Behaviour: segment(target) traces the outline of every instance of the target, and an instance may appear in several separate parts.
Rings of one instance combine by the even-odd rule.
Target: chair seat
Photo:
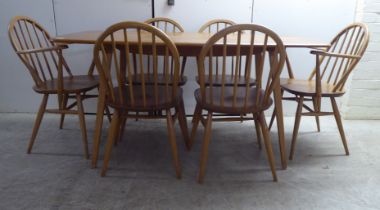
[[[210,88],[206,87],[206,98],[203,102],[200,89],[197,89],[194,94],[196,99],[197,103],[201,105],[203,109],[210,111],[219,113],[232,114],[239,114],[254,113],[265,110],[269,108],[274,101],[270,98],[269,103],[264,105],[256,105],[256,92],[257,88],[251,87],[248,94],[247,100],[245,100],[246,92],[246,87],[238,87],[236,93],[236,99],[234,99],[233,87],[225,87],[223,98],[222,95],[222,87],[213,87],[212,90],[213,94],[210,100]],[[259,100],[262,101],[265,93],[264,90],[260,90],[260,96]]]
[[[85,92],[95,88],[99,85],[99,80],[98,76],[84,75],[77,75],[75,76],[70,77],[68,76],[63,78],[63,81],[64,93],[76,93]],[[48,80],[46,81],[42,84],[38,86],[34,86],[33,88],[36,92],[46,94],[56,94],[58,90],[58,82],[57,78],[52,80]]]
[[[153,85],[154,83],[154,76],[151,74],[144,74],[144,78],[146,86],[147,85]],[[160,85],[164,85],[166,84],[165,80],[166,81],[164,74],[157,74],[157,84]],[[137,74],[132,77],[133,79],[133,83],[139,85],[141,84],[141,74]],[[187,77],[185,76],[181,76],[183,77],[179,77],[178,86],[182,86],[186,84],[187,80]],[[171,76],[167,79],[169,79],[169,84],[170,84],[172,80],[172,76]]]
[[[316,84],[315,80],[308,80],[288,79],[280,79],[280,84],[282,88],[283,89],[293,94],[297,95],[308,96],[312,97],[316,95]],[[346,92],[343,90],[334,92],[333,90],[335,86],[322,81],[321,86],[322,97],[337,97],[341,96]]]
[[[180,88],[177,89],[177,93],[175,97],[172,97],[172,87],[158,86],[155,91],[154,86],[145,86],[146,90],[145,105],[144,102],[143,94],[142,90],[142,86],[134,86],[133,88],[134,104],[132,104],[129,88],[128,86],[125,86],[122,91],[123,93],[123,99],[119,96],[119,88],[115,87],[113,91],[116,99],[114,103],[107,101],[107,104],[112,107],[118,109],[125,109],[129,111],[142,111],[140,112],[149,111],[158,111],[166,109],[175,107],[179,102],[182,95],[182,89]],[[122,104],[120,100],[125,100]]]
[[[222,79],[221,75],[212,75],[212,78],[213,86],[222,86]],[[225,75],[225,85],[228,86],[233,86],[234,82],[234,77],[230,75]],[[238,77],[238,83],[237,81],[238,86],[246,86],[246,81],[245,77],[241,76]],[[205,75],[205,85],[208,86],[210,85],[209,76],[210,75]],[[250,78],[249,81],[249,86],[253,86],[256,84],[256,80],[252,78]],[[200,84],[198,75],[197,77],[196,75],[196,80],[198,84]]]

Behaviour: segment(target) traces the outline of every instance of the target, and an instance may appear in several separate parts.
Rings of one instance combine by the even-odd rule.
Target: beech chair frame
[[[203,182],[204,178],[208,153],[208,149],[211,137],[211,129],[214,113],[219,113],[237,115],[244,116],[242,115],[253,114],[250,118],[245,118],[245,120],[250,120],[257,119],[257,123],[256,128],[257,132],[262,132],[268,159],[274,181],[277,181],[274,158],[267,125],[265,120],[264,111],[270,107],[273,101],[270,96],[274,88],[274,85],[278,84],[279,76],[285,61],[286,53],[281,39],[272,31],[262,26],[251,24],[237,24],[224,29],[218,32],[211,37],[203,47],[198,58],[198,73],[200,88],[195,91],[195,96],[197,101],[197,105],[194,117],[191,138],[191,144],[193,144],[198,124],[201,120],[202,109],[208,112],[205,127],[198,179],[199,184]],[[227,85],[226,78],[227,67],[226,62],[228,56],[236,56],[234,71],[234,80],[231,85]],[[249,45],[241,46],[241,35],[245,33],[251,34]],[[222,68],[218,73],[213,61],[218,56],[222,57]],[[238,79],[239,71],[244,71],[245,85],[239,85]],[[237,43],[233,45],[227,44],[227,38],[232,35],[236,36]],[[268,57],[270,65],[268,74],[263,74],[264,70],[265,62]],[[252,87],[249,82],[251,73],[255,75],[256,85]],[[213,85],[213,76],[219,77],[221,84],[217,86]],[[246,56],[246,61],[242,68],[240,60],[242,56]],[[230,118],[220,119],[221,120],[227,121],[236,120]],[[252,63],[254,57],[255,64]],[[262,40],[259,39],[261,34]],[[208,85],[206,81],[210,82]]]
[[[100,80],[106,90],[106,104],[114,109],[110,128],[109,128],[101,176],[105,176],[110,158],[111,150],[117,136],[124,127],[125,122],[127,118],[149,119],[166,118],[173,160],[177,178],[181,178],[181,169],[178,155],[174,129],[174,119],[178,118],[185,142],[188,147],[189,140],[182,96],[182,90],[178,85],[180,64],[178,51],[175,45],[169,37],[162,31],[146,23],[132,22],[127,21],[110,26],[98,39],[94,48],[94,61],[99,72]],[[153,58],[153,72],[147,72],[146,66],[144,66],[143,55],[147,54],[151,54]],[[151,45],[144,45],[141,40],[142,34],[153,37]],[[158,55],[164,55],[164,63],[161,73],[157,60]],[[137,43],[128,42],[128,38],[132,33],[136,34],[138,38]],[[158,73],[164,74],[164,84],[158,84]],[[170,77],[169,60],[173,59],[173,77]],[[139,84],[134,83],[133,78],[139,74],[141,83]],[[133,67],[133,55],[137,55],[137,68]],[[150,114],[164,110],[167,116]],[[147,76],[154,78],[152,83],[146,84]],[[116,33],[121,34],[122,39],[115,40]],[[175,109],[178,114],[172,115],[171,109]],[[147,112],[147,115],[138,114],[138,112]],[[99,149],[97,144],[96,153]]]
[[[84,154],[87,160],[89,156],[88,152],[87,137],[83,106],[82,102],[84,99],[97,97],[97,95],[87,94],[88,91],[98,88],[98,81],[97,77],[90,75],[73,75],[68,65],[63,56],[62,51],[68,47],[65,45],[56,45],[51,41],[51,37],[45,29],[33,19],[25,16],[16,16],[10,22],[8,30],[8,35],[12,46],[18,56],[29,72],[35,84],[33,90],[38,93],[44,95],[38,111],[32,134],[27,151],[27,153],[31,153],[44,113],[53,113],[61,115],[59,128],[62,129],[64,120],[66,114],[78,114],[82,133],[82,138],[84,146]],[[58,101],[58,108],[54,109],[46,109],[48,100],[50,94],[57,95]],[[69,99],[75,100],[72,104],[68,104]],[[77,110],[72,109],[77,106]]]
[[[297,137],[301,119],[301,116],[314,116],[316,123],[318,132],[320,132],[320,123],[319,116],[334,115],[345,151],[345,155],[349,155],[349,150],[339,110],[335,98],[343,96],[345,93],[344,87],[349,76],[356,66],[364,54],[369,42],[369,34],[367,26],[362,23],[354,23],[349,25],[342,30],[334,37],[330,43],[330,47],[324,50],[312,50],[310,53],[315,56],[315,67],[307,80],[303,80],[295,79],[293,74],[289,74],[289,79],[281,79],[282,94],[286,92],[294,95],[294,97],[283,97],[283,100],[295,101],[298,103],[295,122],[293,131],[291,147],[289,158],[291,161],[294,156]],[[330,98],[333,112],[321,111],[321,102],[322,98]],[[313,108],[303,102],[312,101]],[[274,118],[273,114],[270,125],[272,125]],[[303,107],[308,112],[302,112]]]

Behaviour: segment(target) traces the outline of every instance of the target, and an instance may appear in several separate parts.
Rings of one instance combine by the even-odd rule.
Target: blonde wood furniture
[[[204,45],[213,34],[203,33],[185,32],[181,33],[166,33],[175,44],[181,56],[191,56],[195,57],[199,55],[200,51]],[[276,109],[276,116],[281,157],[281,164],[283,169],[286,169],[287,163],[285,143],[281,97],[281,88],[279,83],[274,85],[274,98]],[[64,44],[94,44],[101,33],[101,31],[84,31],[82,32],[68,34],[56,37],[53,38],[54,42]],[[102,130],[103,118],[103,112],[105,105],[105,95],[104,88],[100,88],[99,99],[98,98],[96,125],[94,137],[94,143],[92,161],[92,167],[96,167],[98,158],[98,154],[96,152],[97,145],[99,144]],[[304,47],[324,47],[329,46],[329,43],[311,40],[300,37],[281,37],[282,40],[285,47],[303,48]],[[242,34],[241,39],[241,45],[249,44],[249,37],[245,37],[248,35]],[[151,44],[151,40],[145,36],[141,36],[142,42],[148,45]],[[227,41],[232,45],[236,45],[236,38],[230,36]],[[132,34],[131,35],[129,41],[133,43],[137,43],[137,36]],[[123,34],[119,35],[115,34],[115,40],[122,40]],[[159,43],[158,39],[156,43]],[[101,82],[99,86],[102,86]]]
[[[238,86],[246,86],[246,77],[248,77],[250,85],[252,86],[255,84],[255,80],[250,75],[246,75],[247,72],[241,71],[241,62],[245,59],[238,58],[235,56],[228,56],[228,60],[230,67],[230,71],[226,73],[224,83],[223,85],[234,85],[235,77],[233,69],[235,64],[235,60],[240,60],[239,64],[238,64],[240,68],[238,72],[235,72],[238,74],[237,81]],[[209,21],[202,25],[198,32],[201,33],[206,33],[213,34],[219,32],[219,31],[236,24],[236,23],[230,20],[224,19],[215,19]],[[205,84],[208,85],[212,84],[214,86],[222,86],[221,80],[217,76],[221,68],[222,68],[220,64],[221,62],[220,58],[217,55],[215,58],[215,69],[216,75],[208,76],[210,75],[205,75],[206,81],[205,79]],[[260,150],[261,148],[261,137],[258,126],[258,119],[255,119],[255,123],[257,132],[256,131],[257,136],[257,140]],[[200,119],[204,127],[206,122],[206,121],[202,115]],[[199,108],[195,108],[193,116],[197,112],[199,112]],[[200,77],[196,76],[196,80],[199,85],[199,78]],[[239,121],[245,120],[240,115]],[[196,130],[193,129],[192,135],[195,135]],[[213,118],[213,120],[222,120],[217,118]],[[212,79],[211,82],[207,79]],[[233,118],[231,115],[231,121]],[[197,128],[194,125],[193,128]],[[194,122],[195,117],[192,121]]]
[[[283,97],[283,100],[292,100],[298,103],[296,114],[289,159],[292,160],[294,156],[296,141],[301,120],[301,116],[315,116],[318,132],[320,128],[319,116],[334,115],[345,151],[345,155],[349,155],[349,151],[345,135],[339,110],[335,98],[342,96],[345,92],[344,87],[349,76],[362,57],[368,45],[369,37],[367,26],[361,23],[355,23],[348,26],[338,33],[332,40],[329,47],[325,50],[312,50],[311,54],[315,55],[316,59],[316,66],[307,80],[296,79],[291,75],[289,79],[281,79],[281,90],[294,95],[294,97]],[[333,112],[321,111],[321,102],[322,98],[329,98],[331,102]],[[313,106],[311,109],[304,101],[311,101]],[[301,111],[304,107],[308,112]]]
[[[174,20],[168,18],[162,17],[154,17],[156,18],[151,18],[145,21],[145,23],[152,25],[158,28],[166,33],[170,33],[183,32],[185,31],[183,27],[179,23]],[[185,85],[187,81],[187,77],[185,75],[184,77],[184,72],[187,60],[187,56],[183,56],[182,62],[181,64],[180,79],[178,84],[181,86]],[[150,64],[150,57],[148,57],[147,64],[149,70]],[[173,62],[171,60],[170,62],[171,66],[172,66],[173,66]],[[161,77],[163,75],[158,75],[158,77]],[[172,71],[172,67],[171,67],[171,71]],[[159,82],[161,79],[159,78]]]
[[[236,24],[235,22],[227,19],[214,19],[207,22],[203,25],[202,25],[198,31],[198,32],[202,33],[206,32],[211,34],[218,32],[223,29]]]
[[[151,25],[156,26],[154,27],[158,28],[166,33],[169,32],[175,33],[176,32],[183,32],[185,31],[183,27],[179,23],[172,19],[164,17],[154,17],[156,18],[151,18],[145,21],[144,22]]]
[[[102,33],[95,44],[94,51],[94,61],[99,72],[100,80],[105,90],[106,98],[106,104],[114,109],[111,125],[108,134],[105,152],[105,156],[101,175],[105,176],[107,170],[111,152],[115,139],[119,132],[121,122],[120,121],[124,116],[136,118],[162,118],[161,116],[153,115],[133,115],[129,112],[148,112],[165,111],[166,115],[169,138],[177,178],[181,178],[181,170],[175,137],[173,118],[177,116],[184,136],[185,144],[188,145],[188,135],[182,95],[182,89],[178,87],[179,75],[180,68],[179,55],[175,45],[167,35],[162,31],[152,26],[145,23],[133,22],[123,22],[111,26]],[[152,64],[153,70],[149,72],[142,59],[147,53],[152,55]],[[137,58],[137,67],[134,69],[132,59],[130,58],[131,54],[136,54]],[[152,44],[148,46],[144,45],[142,37],[149,38]],[[136,75],[140,77],[141,84],[136,85],[133,80]],[[162,65],[158,62],[158,55],[163,55],[164,61]],[[172,75],[169,66],[170,59],[174,62]],[[131,42],[131,36],[137,35],[137,42]],[[173,109],[177,110],[178,116],[171,114]],[[121,33],[123,39],[115,39]],[[135,34],[129,34],[131,30]],[[162,75],[161,79],[157,76]]]
[[[214,113],[218,113],[240,115],[246,115],[251,114],[253,119],[259,119],[259,126],[264,137],[264,142],[270,167],[272,172],[273,180],[277,181],[274,157],[269,133],[265,118],[264,113],[273,103],[271,96],[274,86],[278,80],[286,57],[285,49],[280,37],[272,31],[262,26],[250,24],[239,24],[228,27],[218,32],[209,39],[203,47],[198,58],[198,72],[200,88],[196,90],[194,94],[197,102],[193,131],[195,131],[201,117],[201,111],[205,110],[208,112],[206,125],[203,139],[198,182],[202,183],[204,179],[208,154],[208,148],[210,143],[211,137],[212,117]],[[236,56],[235,65],[231,70],[227,65],[227,58],[230,56]],[[230,70],[234,72],[234,78],[231,84],[227,85],[227,80],[226,75]],[[239,71],[245,71],[244,86],[238,83]],[[216,58],[220,58],[222,68],[218,71],[215,66]],[[236,41],[234,45],[227,41],[227,36],[232,36],[236,37]],[[251,87],[250,80],[250,75],[255,75],[256,85]],[[243,34],[249,39],[249,44],[242,45],[242,37]],[[216,77],[216,80],[220,80],[221,85],[214,86],[212,77]],[[269,72],[263,72],[267,64]],[[244,58],[246,62],[239,62]],[[192,135],[192,142],[194,139],[194,135]],[[209,80],[209,84],[205,83]]]
[[[30,154],[38,132],[44,113],[52,113],[61,114],[60,128],[62,128],[64,120],[65,114],[77,114],[79,118],[85,157],[89,157],[88,151],[86,127],[82,100],[96,96],[85,94],[89,91],[98,87],[98,77],[90,75],[73,75],[62,54],[63,49],[67,48],[67,46],[54,44],[51,40],[50,36],[44,28],[34,20],[28,17],[22,16],[16,16],[10,21],[8,34],[12,46],[18,56],[29,71],[35,84],[32,89],[38,93],[44,95],[39,109],[37,115],[27,151]],[[56,95],[58,99],[58,108],[54,109],[46,109],[48,99],[50,95]],[[76,100],[72,104],[68,105],[68,100],[72,98]],[[73,110],[74,106],[78,109]]]
[[[202,26],[201,27],[198,32],[201,33],[206,33],[213,34],[218,32],[223,29],[236,24],[236,23],[230,20],[224,19],[215,19],[209,21]],[[225,85],[231,85],[235,82],[233,82],[234,78],[234,71],[230,71],[225,75],[226,79],[226,81]],[[239,77],[238,78],[238,85],[240,85],[244,86],[245,84],[245,79],[244,75],[242,76],[245,73],[240,70],[238,72]],[[235,56],[231,56],[230,55],[229,60],[231,67],[231,69],[234,69],[235,61],[237,59]],[[217,77],[210,77],[206,76],[205,78],[213,78],[214,80],[212,82],[214,86],[219,86],[221,85],[220,80],[214,79]],[[217,73],[220,68],[219,64],[219,59],[220,58],[216,57],[215,67],[217,70]],[[254,86],[255,80],[251,78],[250,80],[250,84]],[[199,79],[197,76],[196,80],[199,84]],[[210,82],[206,80],[206,84],[209,84]],[[242,58],[238,60],[242,61]],[[239,63],[239,66],[241,66],[241,63]]]

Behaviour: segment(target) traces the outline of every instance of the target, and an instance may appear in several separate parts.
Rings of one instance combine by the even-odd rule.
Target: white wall
[[[281,35],[287,35],[302,36],[323,41],[328,41],[343,27],[354,20],[356,0],[273,0],[254,0],[253,22],[267,26]],[[10,18],[17,14],[29,15],[36,19],[54,35],[53,7],[52,0],[35,0],[31,1],[11,0],[0,0],[0,13],[2,26],[0,30],[1,42],[0,57],[0,66],[2,73],[0,80],[0,112],[16,111],[21,112],[35,112],[39,103],[39,99],[31,89],[32,81],[24,68],[18,60],[17,56],[11,50],[6,33],[6,26]],[[110,1],[98,0],[53,0],[56,19],[57,34],[63,34],[78,31],[103,29],[109,24],[123,20],[134,20],[143,21],[151,16],[151,0],[114,0]],[[197,31],[200,26],[209,19],[218,18],[225,18],[233,20],[239,23],[246,23],[251,21],[252,11],[252,0],[194,0],[190,1],[176,0],[174,6],[166,6],[166,0],[156,0],[156,16],[166,16],[178,20],[184,27],[186,31]],[[73,45],[65,52],[65,56],[73,70],[80,73],[86,72],[91,59],[91,46]],[[306,77],[314,64],[314,58],[309,55],[309,50],[298,50],[289,50],[290,57],[296,76],[302,78]],[[190,114],[193,109],[193,90],[196,86],[193,80],[196,73],[195,62],[190,60],[186,68],[186,73],[191,81],[185,87],[187,110]],[[293,113],[295,106],[284,105],[289,115]]]
[[[380,119],[380,0],[359,0],[357,10],[357,21],[363,21],[368,25],[370,32],[370,40],[368,48],[361,61],[353,72],[351,83],[349,83],[350,88],[345,101],[344,102],[342,111],[346,119]]]

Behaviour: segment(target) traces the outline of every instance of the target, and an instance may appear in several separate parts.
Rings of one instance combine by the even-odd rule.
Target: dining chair
[[[200,33],[206,33],[213,34],[223,29],[236,24],[234,21],[226,19],[214,19],[209,21],[202,25],[198,31]],[[231,56],[228,58],[231,66],[231,73],[225,75],[225,85],[233,85],[234,81],[234,73],[232,70],[234,68],[236,56]],[[218,77],[209,77],[207,74],[205,77],[205,84],[210,86],[209,78],[213,78],[212,84],[215,86],[221,86],[221,80],[218,79]],[[255,119],[255,125],[257,137],[257,142],[260,150],[261,148],[261,137],[259,129],[259,124],[258,119]],[[241,69],[239,69],[238,84],[240,86],[245,86],[245,75],[241,76]],[[219,57],[215,57],[215,67],[217,71],[221,68],[220,63],[221,61]],[[249,83],[252,87],[255,83],[255,80],[250,77]],[[205,120],[203,116],[201,118],[202,125],[205,125]],[[241,122],[244,120],[242,115],[238,117]],[[196,80],[199,85],[199,78],[200,77],[196,76]],[[193,115],[193,117],[198,110],[195,108]],[[242,58],[239,64],[241,68]],[[193,120],[194,122],[194,117]]]
[[[151,25],[167,33],[179,33],[185,31],[179,23],[169,18],[161,17],[154,17],[156,18],[151,18],[143,22],[150,25]],[[187,81],[187,77],[184,75],[187,59],[186,55],[182,57],[181,69],[179,78],[178,85],[181,86],[185,85]],[[160,85],[165,85],[165,78],[164,74],[158,73],[157,78],[157,83]],[[151,64],[151,59],[152,55],[148,53],[148,54],[143,55],[147,61],[147,66],[148,70],[154,67]],[[141,85],[141,79],[140,81],[141,75],[140,77],[136,72],[135,77],[131,78],[136,85]],[[119,141],[121,141],[124,132],[125,118],[122,119],[121,131],[119,137]],[[137,65],[136,53],[132,53],[133,66],[135,70]],[[174,76],[173,75],[173,60],[171,57],[169,61],[171,65],[170,73],[170,77]],[[150,85],[152,84],[152,80],[146,80],[144,84]],[[157,115],[162,115],[161,111],[153,113]],[[137,115],[140,113],[136,111]],[[158,61],[160,63],[160,57]],[[138,119],[136,117],[136,122]]]
[[[336,102],[336,98],[343,96],[345,93],[344,87],[350,74],[361,59],[368,45],[369,39],[369,33],[366,25],[361,23],[355,23],[348,26],[338,33],[332,40],[329,47],[325,50],[312,50],[310,54],[315,55],[316,61],[316,65],[307,80],[297,79],[292,76],[287,79],[280,79],[282,91],[294,95],[293,97],[283,97],[283,100],[287,100],[296,101],[298,104],[296,112],[295,121],[293,132],[289,159],[292,160],[294,156],[296,141],[301,120],[301,116],[314,116],[315,118],[318,131],[320,131],[320,127],[319,116],[334,115],[346,155],[349,155],[349,151],[338,106]],[[332,112],[321,111],[321,102],[322,98],[329,98],[332,105]],[[312,101],[312,108],[304,102]],[[303,108],[308,111],[303,113]]]
[[[197,102],[197,106],[193,124],[193,130],[190,141],[194,143],[195,133],[201,117],[201,111],[204,110],[208,112],[203,139],[198,180],[199,184],[203,182],[206,168],[206,164],[208,156],[208,150],[211,138],[212,117],[216,113],[220,113],[230,115],[252,115],[251,118],[246,117],[247,120],[258,119],[261,131],[263,134],[265,146],[270,167],[272,172],[273,180],[277,181],[274,156],[272,150],[271,142],[264,114],[264,112],[272,105],[273,101],[270,96],[276,83],[278,83],[279,78],[285,59],[285,51],[283,43],[276,33],[262,26],[251,24],[237,24],[224,29],[213,35],[206,43],[203,47],[198,58],[198,73],[200,88],[196,90],[194,94]],[[226,75],[229,70],[234,72],[234,79],[232,85],[226,85],[227,80]],[[229,69],[227,61],[228,56],[236,56],[234,69]],[[240,70],[244,71],[245,85],[239,85],[238,75]],[[221,57],[221,69],[217,70],[215,66],[216,57]],[[213,85],[211,77],[215,77],[219,80],[221,84],[217,86]],[[255,86],[250,86],[250,75],[255,75]],[[242,62],[242,67],[239,60],[244,58],[247,62]],[[231,118],[225,118],[226,122]],[[205,83],[210,80],[210,84]]]
[[[37,114],[28,148],[26,153],[31,153],[44,113],[53,113],[61,115],[60,128],[62,128],[64,120],[65,114],[77,114],[79,118],[85,157],[89,158],[88,150],[86,126],[82,101],[88,98],[97,97],[88,93],[89,91],[98,88],[98,77],[90,75],[73,75],[71,70],[63,57],[62,51],[68,47],[64,45],[57,45],[52,42],[48,33],[43,27],[34,20],[28,17],[22,16],[16,16],[10,21],[8,33],[11,44],[16,53],[28,70],[34,82],[33,90],[37,93],[43,95],[42,101]],[[46,109],[49,95],[56,95],[58,99],[58,108],[50,109]],[[68,104],[69,99],[75,100],[72,104]],[[76,111],[72,109],[76,107]]]
[[[198,31],[200,33],[215,33],[223,29],[236,24],[234,21],[226,19],[214,19],[207,22],[203,25],[202,25]]]
[[[102,84],[106,84],[106,104],[114,109],[106,143],[105,153],[101,176],[105,176],[110,158],[112,147],[119,132],[121,120],[124,117],[130,118],[149,119],[166,118],[169,139],[177,178],[181,178],[181,169],[177,149],[177,145],[175,136],[173,118],[177,117],[180,124],[186,145],[189,143],[186,123],[183,100],[182,95],[182,90],[178,85],[180,64],[178,51],[172,40],[162,31],[152,26],[145,23],[133,22],[122,22],[111,26],[103,32],[96,42],[94,49],[94,60],[99,73],[100,79]],[[147,54],[152,54],[152,71],[148,71],[147,66],[144,65],[143,58]],[[133,68],[133,62],[130,54],[136,54],[137,58],[137,68]],[[148,114],[156,111],[165,111],[166,116]],[[142,84],[135,84],[133,79],[137,75],[139,75]],[[163,74],[164,84],[159,84],[158,74]],[[162,54],[164,62],[160,65],[157,57]],[[173,59],[173,71],[171,75],[169,61]],[[172,115],[172,109],[178,110],[178,115]],[[137,37],[137,42],[130,41],[131,37]],[[137,112],[149,113],[144,115],[140,114],[131,114]],[[146,45],[148,41],[152,44]],[[151,83],[147,84],[148,79]]]
[[[183,27],[179,23],[172,19],[163,17],[154,17],[156,18],[151,18],[143,22],[152,25],[158,28],[166,33],[178,33],[183,32],[185,31]],[[187,81],[187,77],[184,74],[185,67],[187,62],[187,58],[188,57],[184,56],[182,58],[180,75],[178,83],[179,87],[185,85]],[[164,75],[158,75],[160,84],[164,84],[165,83],[163,78],[161,77]],[[150,66],[150,56],[148,56],[148,58],[147,63],[149,69]],[[172,63],[172,61],[169,62]]]
[[[236,23],[230,20],[224,19],[215,19],[207,22],[203,25],[200,28],[198,32],[201,33],[208,33],[213,34],[223,29],[236,24]],[[225,75],[226,78],[225,85],[233,85],[234,81],[234,72],[232,71]],[[238,86],[239,85],[245,86],[245,80],[244,76],[241,76],[241,69],[239,72],[238,82]],[[210,77],[215,79],[212,81],[213,85],[217,86],[221,86],[220,80],[219,80],[215,77]],[[230,61],[231,69],[234,69],[235,62],[233,61],[238,58],[232,57],[230,57]],[[219,58],[217,56],[216,59],[215,68],[218,69],[220,68],[219,62]],[[250,85],[254,85],[255,84],[255,80],[251,78],[250,79]],[[211,83],[207,80],[208,76],[206,76],[206,81],[205,81],[207,85]],[[196,77],[196,80],[199,84],[199,79],[200,78]],[[244,61],[240,58],[240,62]],[[238,64],[241,66],[241,63]]]

